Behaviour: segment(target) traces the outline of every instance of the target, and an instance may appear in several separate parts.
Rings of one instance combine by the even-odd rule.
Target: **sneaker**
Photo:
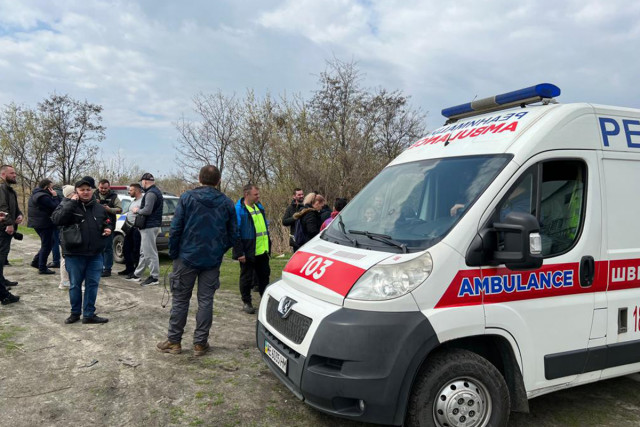
[[[245,303],[242,310],[246,313],[249,314],[255,314],[255,309],[252,305],[251,303]]]
[[[39,274],[48,275],[54,274],[56,273],[52,270],[48,268],[44,269],[46,270],[39,270]]]
[[[155,285],[159,284],[159,279],[152,276],[149,276],[145,281],[141,283],[141,286],[148,286]]]
[[[80,320],[80,314],[72,313],[71,313],[69,317],[67,319],[66,318],[64,323],[67,324],[71,324],[76,322]]]
[[[1,300],[1,304],[4,305],[6,305],[18,302],[20,298],[19,296],[16,296],[10,293],[8,293],[8,296]]]
[[[102,274],[101,272],[101,277],[110,277],[111,275],[111,270],[103,270]]]
[[[34,260],[30,263],[31,267],[35,268],[39,268],[39,264],[38,261]]]
[[[207,341],[203,344],[199,344],[201,343],[194,344],[194,356],[201,356],[205,355],[210,347],[210,346]]]
[[[124,270],[120,271],[116,274],[123,276],[128,276],[134,273],[131,271],[126,269]]]
[[[158,343],[156,347],[157,350],[164,353],[176,354],[180,354],[181,352],[181,343],[174,343],[168,340],[166,340],[166,341]]]
[[[60,283],[58,287],[60,289],[66,289],[70,288],[70,281],[64,281]]]
[[[133,273],[132,273],[126,277],[126,280],[136,282],[140,282],[141,280],[141,278]]]
[[[50,262],[46,265],[49,268],[60,268],[60,263]]]
[[[83,317],[82,319],[82,323],[85,324],[97,324],[106,323],[110,320],[109,319],[101,317],[95,315],[91,317]]]
[[[18,286],[18,282],[17,281],[13,281],[5,280],[5,286],[8,287],[13,287]]]

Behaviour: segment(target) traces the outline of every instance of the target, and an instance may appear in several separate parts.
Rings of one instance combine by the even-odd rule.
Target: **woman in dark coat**
[[[325,204],[325,198],[321,195],[314,193],[309,193],[304,200],[304,208],[293,216],[297,221],[299,218],[307,241],[317,235],[320,231],[322,221],[320,212]]]

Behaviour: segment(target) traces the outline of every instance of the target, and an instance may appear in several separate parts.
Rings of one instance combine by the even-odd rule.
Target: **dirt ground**
[[[291,426],[361,426],[365,425],[327,416],[316,411],[302,403],[277,381],[262,361],[260,352],[255,347],[255,317],[243,314],[238,294],[232,291],[221,291],[216,294],[210,353],[203,357],[194,358],[191,346],[194,312],[189,317],[181,355],[162,354],[155,350],[155,344],[166,336],[170,305],[164,308],[160,304],[167,299],[163,285],[145,288],[116,276],[102,280],[97,301],[97,313],[110,319],[106,325],[62,324],[69,311],[68,293],[57,288],[59,276],[41,276],[27,264],[40,245],[34,237],[26,236],[24,242],[14,242],[10,258],[12,266],[5,269],[6,276],[21,283],[11,291],[22,297],[19,303],[0,307],[0,426],[132,425]],[[512,426],[635,426],[640,424],[640,384],[630,376],[548,395],[531,400],[531,414],[512,414]]]

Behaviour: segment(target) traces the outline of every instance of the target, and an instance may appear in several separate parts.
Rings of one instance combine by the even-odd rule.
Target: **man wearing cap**
[[[141,178],[141,186],[145,190],[140,207],[133,207],[132,212],[145,218],[144,225],[139,226],[141,237],[141,252],[138,266],[133,274],[127,277],[128,280],[139,282],[143,279],[140,278],[148,266],[150,270],[150,276],[140,284],[144,286],[154,285],[159,283],[159,258],[156,243],[156,239],[161,227],[162,220],[163,198],[162,192],[155,185],[155,179],[151,173],[145,173]]]
[[[16,184],[16,173],[14,168],[9,165],[2,165],[0,168],[0,212],[4,212],[4,219],[0,225],[0,302],[4,305],[19,301],[19,296],[15,296],[10,293],[7,288],[18,285],[18,282],[9,281],[4,277],[3,270],[9,254],[11,242],[16,232],[18,224],[22,223],[23,215],[19,208],[17,200],[17,196],[10,184]]]
[[[107,237],[112,234],[115,225],[110,222],[106,211],[96,201],[89,181],[79,180],[75,185],[75,193],[68,199],[63,200],[53,213],[51,218],[54,224],[61,227],[61,243],[65,259],[65,266],[69,274],[70,280],[69,294],[71,309],[71,314],[65,321],[66,325],[78,322],[82,313],[82,324],[88,324],[107,323],[108,319],[95,315],[95,306],[102,269],[103,261],[103,252]],[[83,281],[85,286],[84,296],[81,288]]]

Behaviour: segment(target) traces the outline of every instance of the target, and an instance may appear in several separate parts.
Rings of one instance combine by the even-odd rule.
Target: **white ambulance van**
[[[550,84],[542,84],[443,110],[448,121],[399,155],[347,205],[331,226],[296,252],[285,268],[281,279],[267,288],[258,313],[257,344],[273,373],[298,397],[315,408],[337,416],[374,423],[449,426],[506,426],[510,411],[528,412],[528,399],[557,390],[640,371],[640,197],[632,190],[640,180],[640,110],[588,104],[557,104],[560,89]]]

